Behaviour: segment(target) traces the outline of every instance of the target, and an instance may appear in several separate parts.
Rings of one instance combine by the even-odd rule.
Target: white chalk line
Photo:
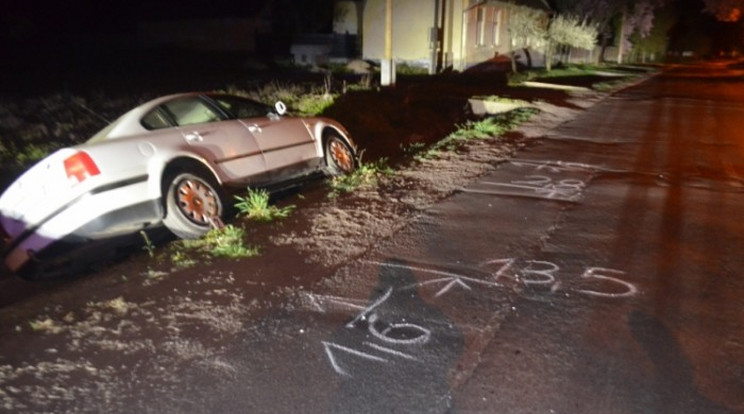
[[[499,283],[470,277],[448,271],[444,271],[415,266],[373,261],[365,261],[365,263],[383,267],[414,271],[424,273],[445,276],[444,278],[431,279],[423,282],[418,282],[401,288],[401,290],[405,290],[414,288],[418,286],[425,286],[435,284],[446,283],[446,285],[435,294],[435,297],[439,297],[448,292],[455,286],[459,286],[471,291],[473,289],[463,281],[486,286],[497,287],[501,286]]]
[[[363,345],[388,354],[405,359],[415,361],[419,361],[419,359],[414,356],[410,354],[399,351],[391,348],[385,347],[380,345],[364,341]]]
[[[421,326],[409,323],[390,324],[380,333],[375,326],[375,322],[377,322],[377,314],[372,313],[369,318],[368,330],[373,336],[382,341],[390,343],[402,345],[423,344],[427,343],[431,336],[431,331]],[[395,329],[407,329],[418,330],[422,335],[409,339],[401,339],[393,338],[387,335]]]
[[[389,363],[387,359],[380,357],[351,348],[331,342],[321,341],[324,347],[325,352],[333,368],[338,374],[346,376],[352,376],[339,365],[331,349],[332,348],[342,351],[367,360],[383,363]]]
[[[346,324],[346,328],[352,328],[359,320],[364,319],[367,314],[377,307],[383,303],[391,296],[393,289],[392,287],[389,287],[386,292],[371,305],[363,309],[353,320]]]

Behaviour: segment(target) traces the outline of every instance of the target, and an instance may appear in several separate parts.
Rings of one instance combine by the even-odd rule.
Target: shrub
[[[210,230],[203,238],[192,240],[185,240],[181,241],[184,247],[219,257],[238,258],[258,256],[259,252],[257,247],[249,247],[244,244],[244,229],[231,225],[227,225],[223,228]]]
[[[304,116],[313,116],[321,114],[323,111],[334,103],[335,99],[335,95],[319,95],[312,94],[301,96],[295,107],[299,113]]]
[[[331,196],[335,196],[341,193],[346,193],[351,192],[362,186],[371,186],[376,184],[380,175],[391,175],[395,173],[387,164],[387,159],[383,158],[375,162],[369,163],[361,163],[356,170],[349,174],[337,176],[333,177],[330,181],[330,185],[332,189]]]
[[[265,190],[254,190],[249,187],[247,196],[235,196],[236,201],[235,206],[239,213],[247,218],[252,220],[268,222],[277,219],[282,219],[288,217],[295,207],[294,205],[287,206],[280,208],[269,204],[269,193]]]

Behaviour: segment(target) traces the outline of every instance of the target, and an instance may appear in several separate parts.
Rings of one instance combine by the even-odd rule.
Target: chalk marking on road
[[[596,267],[592,267],[586,269],[580,278],[587,279],[597,279],[617,283],[627,288],[627,291],[623,293],[609,293],[590,290],[576,290],[580,293],[592,296],[615,298],[628,297],[635,296],[638,291],[637,287],[633,284],[617,278],[616,277],[608,276],[607,274],[619,276],[625,275],[626,273],[620,270]],[[608,273],[606,274],[600,274],[597,272]]]
[[[369,342],[363,342],[363,345],[367,346],[376,350],[398,357],[409,360],[415,361],[419,361],[419,359],[412,355],[390,348]]]
[[[326,295],[315,294],[307,292],[302,292],[302,295],[307,298],[314,309],[321,313],[327,313],[329,310],[327,304],[332,304],[339,305],[353,311],[358,311],[366,308],[365,306],[357,303],[365,303],[365,301],[363,300],[348,298]]]
[[[521,272],[523,276],[522,281],[525,285],[551,285],[555,283],[556,279],[555,273],[559,271],[560,267],[554,263],[545,261],[531,260],[527,260],[528,265],[527,268],[522,269]],[[546,269],[532,269],[532,265],[545,265],[549,267]],[[528,275],[535,275],[545,277],[542,279],[532,279],[525,277]]]
[[[385,342],[402,345],[424,344],[428,342],[431,336],[431,331],[418,325],[408,323],[388,324],[383,331],[379,331],[375,325],[378,319],[376,314],[372,313],[369,317],[368,331],[375,337]],[[420,331],[421,335],[415,337],[410,339],[401,339],[389,337],[389,334],[396,329],[407,329]]]
[[[483,190],[464,188],[464,187],[457,190],[460,192],[465,193],[482,195],[499,196],[503,196],[520,197],[533,199],[548,200],[556,202],[566,203],[570,203],[574,204],[579,203],[578,197],[566,198],[554,198],[547,197],[537,194],[532,194],[512,192],[494,191]]]
[[[423,267],[401,264],[366,261],[366,263],[386,267],[409,270],[423,273],[446,276],[415,283],[399,289],[403,290],[439,284],[446,284],[434,296],[438,298],[451,291],[454,287],[458,286],[469,291],[473,290],[472,284],[488,287],[505,287],[499,281],[502,277],[507,277],[506,272],[512,269],[517,260],[516,258],[486,260],[479,267],[484,268],[496,264],[500,266],[498,270],[489,274],[494,281],[473,278],[456,273]],[[564,283],[558,280],[557,273],[561,271],[560,267],[553,262],[537,260],[525,260],[526,266],[518,270],[512,277],[513,281],[527,286],[534,285],[550,285],[550,293],[555,293],[560,289],[564,289]],[[587,289],[568,289],[590,296],[610,298],[618,298],[634,296],[638,293],[638,288],[633,284],[617,277],[627,274],[621,270],[598,267],[588,267],[581,276],[581,279],[593,279],[618,284],[624,287],[625,291],[621,293],[613,293]],[[544,268],[534,268],[540,265]]]
[[[445,287],[435,294],[435,297],[438,297],[446,293],[453,287],[457,285],[461,286],[467,290],[472,290],[472,288],[468,285],[463,282],[460,278],[457,278],[448,283]]]
[[[433,332],[425,327],[411,323],[391,323],[380,320],[375,310],[387,301],[393,293],[393,286],[389,288],[369,306],[360,306],[353,303],[354,299],[308,294],[311,304],[320,311],[326,312],[320,299],[362,311],[344,327],[355,328],[360,321],[364,321],[365,330],[376,339],[383,343],[404,346],[423,345],[430,341]],[[467,277],[456,273],[428,268],[385,262],[367,261],[366,263],[392,268],[403,269],[442,276],[438,278],[416,283],[399,289],[404,290],[430,284],[447,283],[437,294],[436,297],[443,295],[457,285],[471,292],[472,287],[464,281],[490,287],[504,287],[497,282],[517,262],[517,258],[486,260],[479,266],[484,269],[497,264],[499,269],[494,272],[484,271],[494,278],[495,282]],[[524,260],[525,265],[513,274],[513,280],[526,286],[535,285],[550,286],[550,294],[553,295],[564,287],[555,274],[561,270],[558,265],[552,262],[540,260]],[[627,273],[620,270],[600,267],[588,267],[579,278],[619,284],[626,289],[619,294],[587,289],[565,289],[590,296],[609,298],[622,298],[636,295],[639,291],[635,285],[619,278]],[[351,377],[350,373],[342,367],[337,358],[337,353],[341,352],[364,360],[388,364],[391,360],[382,356],[332,342],[321,341],[325,352],[335,372],[344,376]],[[389,356],[414,361],[420,361],[415,355],[368,341],[363,341],[358,345]]]
[[[338,374],[351,377],[351,375],[339,365],[331,349],[336,349],[367,360],[383,363],[390,362],[387,359],[351,348],[347,347],[331,342],[321,341],[324,347],[325,352],[333,368]]]
[[[379,266],[398,269],[414,271],[430,274],[446,276],[442,278],[433,279],[403,287],[402,290],[409,289],[419,286],[424,286],[434,284],[446,283],[446,285],[435,294],[435,297],[439,297],[448,292],[455,286],[459,286],[471,291],[472,289],[466,282],[488,286],[497,287],[501,285],[496,282],[488,281],[469,277],[456,273],[421,267],[408,265],[382,262],[372,261],[366,261],[366,263]]]
[[[485,181],[480,182],[480,184],[531,191],[548,198],[572,199],[578,196],[586,186],[584,181],[576,179],[564,179],[556,183],[551,177],[539,175],[526,176],[524,180],[515,180],[508,183]]]
[[[490,275],[493,279],[497,286],[503,286],[498,283],[500,278],[505,277],[505,272],[511,268],[517,259],[515,258],[503,258],[499,259],[492,259],[481,263],[480,266],[482,268],[487,268],[495,264],[501,265],[500,266],[497,272],[491,272]],[[518,282],[518,278],[515,274],[512,280]]]
[[[360,320],[365,318],[367,314],[386,301],[390,296],[392,294],[393,288],[389,287],[386,292],[371,305],[363,309],[353,320],[346,324],[346,328],[352,328]]]

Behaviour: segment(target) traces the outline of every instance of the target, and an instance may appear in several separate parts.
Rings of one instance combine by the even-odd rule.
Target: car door
[[[245,120],[243,121],[252,133],[259,147],[263,153],[267,168],[278,173],[285,172],[290,175],[307,169],[317,158],[316,146],[311,134],[301,119],[297,118],[276,116]]]
[[[227,95],[210,95],[209,97],[220,108],[242,123],[253,136],[263,154],[267,170],[272,172],[274,179],[279,179],[299,173],[306,172],[318,158],[315,143],[310,132],[301,119],[288,117],[280,117],[272,108],[249,99]]]
[[[264,173],[267,167],[261,149],[253,135],[240,121],[226,118],[210,104],[199,96],[192,96],[173,100],[162,105],[169,115],[174,120],[184,139],[189,145],[194,147],[195,152],[208,159],[231,181],[245,181],[246,178]]]

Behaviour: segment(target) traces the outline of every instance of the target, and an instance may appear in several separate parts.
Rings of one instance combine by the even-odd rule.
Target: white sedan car
[[[43,276],[44,272],[74,259],[74,252],[78,247],[137,233],[141,230],[164,225],[180,238],[196,238],[207,232],[213,220],[229,210],[224,190],[229,187],[264,186],[302,177],[318,171],[333,175],[351,172],[356,166],[356,146],[343,126],[332,120],[318,117],[306,118],[284,116],[285,108],[281,102],[273,108],[245,98],[218,93],[186,93],[158,98],[134,108],[81,145],[60,149],[39,162],[17,179],[0,197],[0,234],[4,240],[3,253],[6,265],[12,271],[22,275]]]

